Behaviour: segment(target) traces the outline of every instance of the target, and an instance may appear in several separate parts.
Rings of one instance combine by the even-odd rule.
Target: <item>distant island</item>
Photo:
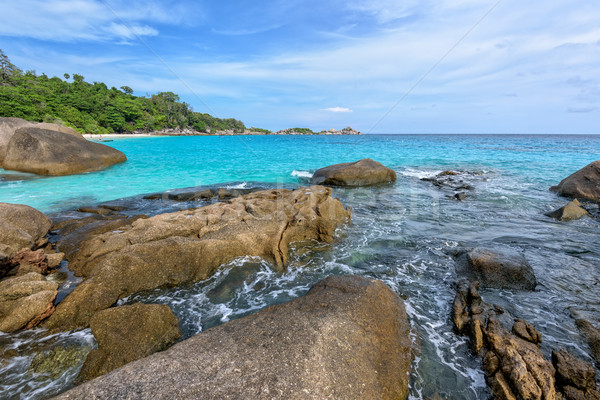
[[[243,122],[232,118],[220,119],[205,113],[194,112],[190,105],[181,101],[178,95],[172,92],[162,92],[146,96],[134,96],[132,88],[125,86],[108,88],[103,82],[86,82],[83,76],[78,74],[64,74],[64,80],[58,77],[49,77],[43,73],[39,75],[34,71],[23,71],[12,63],[0,48],[0,117],[16,117],[30,121],[54,123],[70,127],[83,134],[103,134],[116,133],[123,134],[146,133],[165,135],[265,135],[270,134],[285,135],[355,135],[361,133],[349,127],[339,131],[334,129],[315,132],[307,128],[291,128],[275,132],[255,127],[247,128]]]

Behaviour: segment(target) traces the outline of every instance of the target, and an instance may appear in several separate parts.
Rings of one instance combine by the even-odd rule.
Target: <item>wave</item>
[[[308,179],[312,178],[313,174],[312,172],[301,170],[293,170],[291,174],[293,176],[301,178],[308,178]]]

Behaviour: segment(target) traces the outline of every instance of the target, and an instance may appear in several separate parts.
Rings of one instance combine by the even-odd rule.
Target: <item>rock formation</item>
[[[2,165],[4,169],[33,173],[41,175],[68,175],[99,170],[120,162],[126,161],[126,156],[121,152],[113,148],[57,131],[28,127],[23,127],[16,130],[8,143]]]
[[[556,186],[551,187],[550,190],[554,191],[563,196],[588,200],[598,202],[600,202],[600,159],[588,165],[564,179]]]
[[[554,211],[547,213],[546,215],[552,218],[562,221],[574,220],[582,218],[590,215],[588,211],[582,207],[578,200],[575,199],[566,205]]]
[[[337,164],[319,169],[314,173],[311,179],[311,184],[341,186],[365,186],[390,183],[395,182],[397,177],[395,171],[382,165],[378,162],[370,159],[363,159],[355,162]]]
[[[398,296],[380,281],[354,276],[332,276],[317,284],[304,296],[283,304],[272,306],[252,315],[212,328],[178,344],[165,351],[128,364],[121,368],[62,394],[57,399],[150,398],[157,399],[187,398],[240,399],[406,399],[408,388],[408,371],[413,356],[409,336],[410,327],[403,303]]]
[[[181,335],[177,319],[168,306],[157,304],[148,304],[136,303],[136,304],[106,309],[97,313],[91,318],[90,325],[93,334],[98,344],[98,348],[89,353],[78,377],[78,381],[86,381],[105,374],[130,362],[140,359],[167,348],[180,339]]]
[[[282,189],[262,191],[231,199],[226,203],[218,203],[200,208],[159,215],[146,219],[139,219],[132,223],[94,237],[82,243],[76,251],[68,255],[69,266],[76,274],[87,278],[59,304],[55,313],[46,325],[50,328],[63,330],[88,326],[90,317],[96,312],[110,307],[119,299],[138,291],[199,281],[210,277],[221,265],[238,257],[249,256],[261,257],[273,263],[276,268],[282,269],[288,260],[288,247],[291,242],[315,240],[332,243],[335,228],[349,219],[351,214],[338,200],[331,197],[331,190],[320,185],[291,191]]]

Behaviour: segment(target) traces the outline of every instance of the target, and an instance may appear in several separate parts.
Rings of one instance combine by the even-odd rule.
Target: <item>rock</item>
[[[15,266],[9,273],[9,275],[23,275],[30,272],[37,272],[41,274],[47,274],[50,269],[46,255],[43,249],[33,251],[27,248],[24,248],[14,255],[11,261]]]
[[[341,186],[364,186],[391,183],[396,181],[396,175],[395,171],[382,165],[380,163],[370,159],[363,159],[355,162],[337,164],[319,169],[314,173],[311,179],[311,184]]]
[[[59,304],[56,312],[47,323],[47,328],[63,330],[87,326],[91,315],[114,304],[119,299],[139,291],[171,286],[177,286],[206,279],[216,272],[220,266],[236,258],[247,256],[260,257],[274,264],[281,271],[288,262],[288,247],[291,242],[310,241],[332,242],[335,228],[350,219],[351,212],[344,209],[340,201],[331,197],[331,189],[320,186],[290,190],[281,189],[256,192],[221,203],[137,220],[132,224],[95,236],[79,245],[78,250],[71,253],[62,247],[69,260],[69,268],[87,278]]]
[[[534,344],[541,344],[542,340],[541,334],[535,329],[533,325],[521,319],[517,319],[514,323],[512,330],[514,334],[523,339]]]
[[[61,253],[54,253],[46,254],[48,266],[49,269],[55,269],[59,267],[61,263],[64,259],[64,253],[60,252]]]
[[[34,208],[24,205],[4,203],[0,203],[0,278],[6,274],[13,266],[11,259],[15,256],[15,254],[24,248],[31,249],[39,245],[48,231],[51,225],[50,219]]]
[[[33,327],[46,318],[54,311],[54,307],[53,302],[57,294],[58,285],[54,283],[46,281],[41,274],[32,272],[26,275],[10,278],[0,281],[0,331],[5,332],[12,332],[24,328],[28,329]]]
[[[35,173],[41,175],[68,175],[99,170],[120,162],[126,161],[126,156],[121,152],[115,149],[101,144],[79,139],[71,135],[44,129],[24,127],[16,130],[8,144],[3,164],[3,169]]]
[[[458,253],[456,267],[458,276],[465,276],[473,281],[479,281],[482,287],[525,290],[534,290],[536,286],[536,279],[533,270],[525,258],[520,254],[516,252],[507,250],[490,250],[482,248],[475,248],[469,251]]]
[[[552,361],[556,371],[556,375],[557,385],[566,400],[596,400],[600,399],[600,394],[597,389],[596,384],[596,372],[593,366],[577,358],[562,348],[561,350],[552,352]]]
[[[554,191],[563,196],[588,200],[598,202],[600,202],[600,159],[588,165],[564,179],[556,186],[551,187],[550,190]]]
[[[566,205],[552,212],[544,214],[547,216],[563,221],[574,220],[579,219],[585,216],[589,216],[590,215],[588,211],[582,207],[577,199],[575,199]]]
[[[157,399],[186,398],[245,399],[405,399],[408,391],[409,368],[412,358],[411,342],[409,336],[410,327],[402,300],[380,281],[354,276],[332,276],[317,284],[304,296],[283,304],[269,307],[252,315],[232,321],[208,330],[173,346],[168,350],[128,364],[113,372],[63,393],[58,399],[150,398]]]
[[[89,352],[90,348],[86,346],[59,346],[47,351],[37,353],[33,359],[28,370],[33,373],[43,375],[46,379],[58,380],[63,374],[79,364],[81,364]]]
[[[83,213],[89,213],[96,214],[104,216],[109,215],[112,211],[109,209],[102,207],[81,207],[76,211]]]
[[[582,318],[577,318],[575,322],[577,326],[583,335],[587,342],[590,348],[592,355],[596,360],[596,364],[600,369],[600,330],[596,328],[588,321]]]
[[[91,329],[99,348],[89,353],[78,377],[78,381],[86,381],[105,374],[128,363],[166,349],[176,342],[181,336],[177,318],[167,305],[135,303],[136,304],[107,309],[94,314],[90,322]]]
[[[466,199],[467,197],[466,193],[462,192],[460,193],[456,193],[454,196],[455,199],[459,201],[462,201]]]

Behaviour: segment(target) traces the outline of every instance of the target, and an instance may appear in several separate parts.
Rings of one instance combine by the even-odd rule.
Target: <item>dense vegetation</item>
[[[81,133],[138,132],[148,132],[169,129],[182,130],[189,129],[200,132],[214,133],[227,130],[237,133],[244,132],[245,126],[241,121],[233,119],[220,119],[207,114],[194,112],[189,105],[181,101],[177,94],[170,92],[163,92],[147,97],[134,96],[131,88],[127,86],[109,88],[102,82],[87,83],[82,75],[73,74],[71,83],[69,74],[64,74],[65,80],[57,77],[50,78],[44,74],[38,75],[33,71],[24,72],[10,62],[7,56],[0,49],[0,117],[17,117],[32,121],[61,123],[76,129]]]

